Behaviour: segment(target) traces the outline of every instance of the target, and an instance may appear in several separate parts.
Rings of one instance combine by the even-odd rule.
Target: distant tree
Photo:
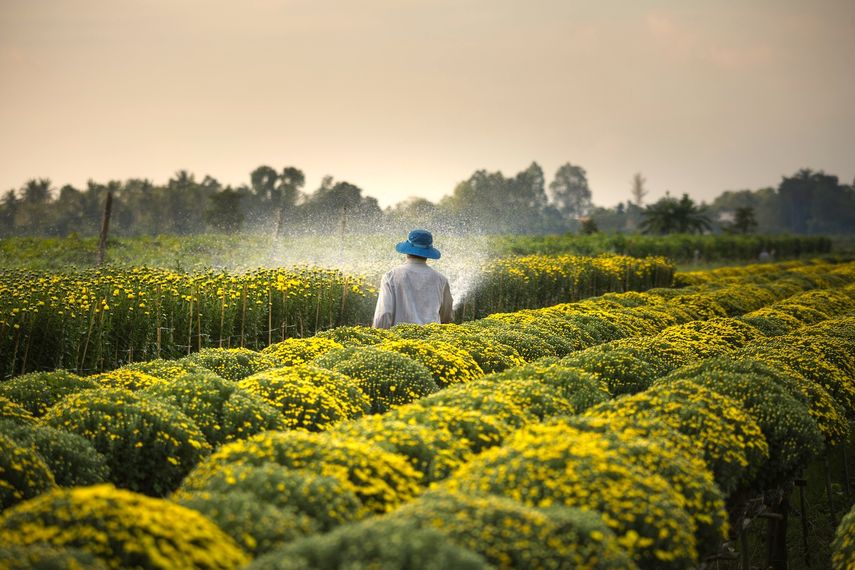
[[[648,193],[648,190],[644,186],[646,180],[639,171],[633,176],[632,189],[631,191],[633,203],[638,207],[642,207],[644,198]]]
[[[587,179],[585,170],[581,167],[566,163],[558,168],[554,178],[549,187],[549,194],[552,202],[561,214],[569,218],[578,218],[587,214],[592,207],[591,194]]]
[[[704,207],[698,207],[690,197],[684,193],[679,201],[668,194],[655,203],[646,207],[643,213],[644,219],[640,226],[643,232],[663,235],[673,233],[700,233],[711,230],[712,224],[706,212]]]
[[[313,232],[362,231],[369,230],[376,225],[382,216],[382,211],[379,206],[376,199],[362,196],[362,190],[357,186],[345,181],[334,183],[332,177],[327,176],[323,179],[320,187],[306,199],[300,208],[307,223],[306,228]]]
[[[50,232],[50,226],[52,210],[50,209],[51,193],[51,180],[46,178],[28,180],[25,184],[22,191],[19,206],[16,211],[15,227],[24,229],[25,233],[32,235],[46,234]]]
[[[232,233],[240,231],[244,218],[241,208],[242,193],[229,187],[218,192],[213,194],[208,197],[208,206],[205,212],[205,219],[208,227],[220,231],[227,233]]]
[[[749,206],[737,208],[734,212],[734,219],[732,223],[728,228],[730,232],[740,234],[748,234],[753,232],[758,227],[753,208]]]
[[[19,206],[19,202],[14,189],[10,189],[3,195],[3,199],[0,202],[0,235],[7,236],[15,235],[16,231],[15,222]]]
[[[581,230],[580,230],[583,235],[592,235],[599,232],[598,226],[596,222],[593,217],[587,217],[582,220]]]
[[[280,175],[278,188],[277,221],[275,228],[275,233],[276,237],[282,235],[285,231],[290,222],[294,221],[296,206],[301,194],[301,190],[305,183],[305,176],[301,169],[294,167],[285,167]]]

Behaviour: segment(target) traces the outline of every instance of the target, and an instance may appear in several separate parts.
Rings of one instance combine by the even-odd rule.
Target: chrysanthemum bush
[[[400,353],[424,365],[430,372],[437,385],[442,388],[455,384],[470,382],[484,375],[480,367],[467,351],[457,348],[450,343],[439,341],[422,341],[406,340],[389,340],[376,345],[378,349]]]
[[[238,381],[251,375],[282,364],[274,356],[243,348],[222,349],[218,348],[207,348],[192,354],[180,360],[178,363],[201,366],[229,380]]]
[[[155,400],[137,396],[128,391],[110,389],[90,390],[73,395],[50,409],[43,419],[45,425],[80,435],[91,441],[96,450],[105,456],[110,470],[110,481],[121,487],[153,495],[161,496],[173,491],[194,465],[211,451],[203,434],[192,420],[175,408]]]
[[[389,414],[367,416],[356,421],[344,423],[336,426],[336,432],[371,442],[382,448],[405,457],[416,470],[422,474],[422,483],[428,483],[444,479],[467,460],[471,453],[466,441],[453,435],[446,427],[439,425],[426,425],[393,419]]]
[[[598,514],[591,511],[558,506],[542,509],[527,506],[517,500],[491,495],[463,495],[440,487],[423,495],[395,512],[391,517],[413,523],[420,528],[434,528],[446,535],[447,540],[480,554],[496,568],[509,569],[517,568],[630,570],[636,567]]]
[[[286,429],[287,423],[277,409],[262,398],[209,371],[198,373],[190,373],[178,377],[171,382],[154,385],[144,390],[143,395],[161,401],[178,409],[191,419],[202,432],[210,446],[216,447],[226,442],[245,438],[268,429]]]
[[[310,433],[298,431],[282,432],[265,432],[245,441],[234,442],[223,446],[191,472],[183,484],[184,488],[191,490],[204,487],[207,481],[221,469],[233,463],[260,465],[264,463],[274,463],[289,469],[309,469],[320,474],[337,478],[347,490],[355,493],[365,507],[374,512],[385,512],[416,496],[420,491],[420,475],[403,456],[394,454],[366,441],[327,433]]]
[[[29,411],[19,404],[6,397],[0,396],[0,419],[7,419],[19,423],[30,424],[34,424],[37,420]]]
[[[38,495],[55,486],[54,476],[41,456],[31,447],[22,444],[7,435],[0,433],[0,511],[17,503]]]
[[[535,381],[550,390],[556,395],[571,405],[574,413],[580,413],[594,405],[609,400],[611,396],[607,384],[598,374],[589,372],[580,368],[565,366],[560,364],[560,360],[547,358],[522,366],[509,369],[502,372],[485,376],[484,381],[496,382],[496,387],[500,388],[506,381],[515,382],[520,381],[524,382]]]
[[[393,334],[386,330],[373,328],[359,325],[343,326],[319,332],[314,336],[317,338],[330,339],[344,346],[361,346],[377,344],[388,339],[394,338]]]
[[[140,372],[163,379],[167,381],[171,381],[186,374],[210,372],[208,368],[185,359],[177,360],[156,359],[152,360],[132,363],[121,367],[122,370],[131,370]]]
[[[435,404],[431,405],[425,405],[420,402],[398,408],[389,412],[388,416],[392,419],[406,423],[446,429],[456,438],[467,446],[471,453],[477,454],[484,450],[501,444],[515,429],[513,425],[502,420],[495,415],[475,409]]]
[[[276,508],[295,513],[309,520],[318,530],[327,531],[342,524],[362,518],[369,513],[355,493],[351,484],[340,477],[321,474],[315,470],[287,468],[277,463],[266,462],[255,465],[237,462],[224,464],[204,477],[191,476],[171,497],[179,501],[203,493],[226,495],[234,493],[248,494],[258,501]]]
[[[596,511],[600,513],[605,524],[615,532],[618,543],[641,568],[660,569],[689,567],[695,563],[697,555],[693,521],[683,508],[684,498],[675,491],[664,478],[637,465],[633,461],[614,452],[613,445],[601,435],[575,429],[565,424],[532,425],[516,433],[502,446],[485,452],[463,467],[446,482],[451,488],[466,494],[491,493],[515,499],[531,506],[542,507],[562,505]]]
[[[497,321],[490,322],[486,319],[469,323],[464,327],[489,340],[510,346],[527,362],[548,356],[557,356],[556,347],[549,343],[545,337],[548,333],[538,336]]]
[[[311,519],[292,510],[278,508],[260,500],[250,492],[234,491],[229,493],[199,492],[183,495],[176,503],[200,513],[213,522],[245,551],[253,556],[258,556],[301,537],[316,533],[318,529]]]
[[[832,555],[831,561],[833,570],[851,570],[855,565],[855,505],[843,518],[836,529],[835,538],[831,545]]]
[[[370,401],[354,380],[340,373],[311,365],[302,364],[270,369],[251,376],[241,381],[238,386],[242,389],[261,398],[277,409],[284,419],[285,429],[300,429],[310,431],[324,431],[340,421],[361,416],[370,409]]]
[[[420,403],[427,406],[442,405],[467,409],[476,409],[496,416],[507,424],[518,427],[526,423],[560,415],[567,415],[575,413],[575,408],[570,402],[558,394],[558,390],[535,379],[507,379],[496,381],[488,376],[483,379],[466,385],[456,386],[426,398]]]
[[[334,349],[343,348],[344,345],[331,339],[320,336],[287,339],[264,348],[261,352],[275,358],[281,365],[292,366],[309,362]]]
[[[0,397],[4,397],[22,406],[31,414],[36,417],[41,417],[49,408],[69,395],[81,391],[98,387],[97,383],[90,379],[81,377],[68,371],[58,370],[50,372],[35,372],[16,377],[0,384]]]
[[[86,378],[96,382],[99,386],[107,388],[124,389],[134,392],[148,388],[159,386],[167,386],[168,382],[161,378],[140,371],[125,369],[119,369],[108,372],[100,373]]]
[[[479,555],[449,540],[446,535],[432,528],[420,528],[411,522],[388,517],[375,517],[344,526],[330,533],[303,538],[258,558],[249,566],[247,570],[301,570],[307,568],[318,570],[341,570],[361,568],[405,569],[412,570],[444,570],[452,568],[459,570],[487,570],[492,567]]]
[[[728,536],[728,520],[725,508],[725,499],[703,459],[690,452],[693,443],[683,435],[664,426],[657,428],[650,426],[639,427],[628,423],[615,422],[610,419],[589,416],[582,418],[569,418],[565,421],[574,428],[603,435],[611,445],[611,452],[629,460],[635,465],[664,478],[673,489],[683,497],[683,507],[690,516],[694,524],[697,547],[701,556],[715,554],[721,544]]]
[[[562,366],[581,369],[587,372],[596,374],[605,381],[608,391],[615,396],[626,394],[632,394],[645,390],[661,372],[652,364],[642,359],[632,350],[621,348],[610,343],[605,345],[601,345],[578,352],[559,361]]]
[[[744,314],[740,318],[744,321],[753,326],[768,336],[778,336],[786,334],[804,325],[804,323],[797,318],[785,312],[778,310],[773,307],[766,307]]]
[[[0,431],[20,445],[35,450],[43,460],[53,475],[58,486],[84,486],[104,482],[109,474],[106,459],[102,454],[98,453],[90,442],[81,436],[41,425],[19,424],[9,420],[0,420]]]
[[[369,397],[371,413],[382,413],[395,406],[408,403],[439,390],[429,370],[419,363],[408,357],[398,353],[365,346],[367,347],[352,347],[331,351],[315,361],[316,365],[341,373],[354,379],[362,391]]]
[[[443,342],[454,346],[468,353],[484,373],[495,372],[526,363],[524,359],[516,349],[491,337],[487,337],[468,327],[453,324],[437,325],[429,325],[424,326],[406,325],[398,325],[392,329],[395,334],[405,339],[423,340],[430,343]]]
[[[97,485],[48,492],[4,512],[0,518],[0,543],[24,546],[45,543],[59,547],[74,547],[89,553],[106,563],[110,568],[215,569],[235,569],[249,562],[249,558],[234,541],[209,520],[197,512],[165,500],[149,497],[108,485]]]
[[[652,430],[658,426],[668,426],[696,443],[693,448],[684,451],[698,453],[714,476],[715,481],[726,495],[752,482],[769,457],[769,450],[763,433],[754,418],[744,410],[739,402],[688,380],[676,380],[665,384],[657,384],[642,393],[608,402],[591,408],[585,415],[622,425],[634,425],[639,429]]]

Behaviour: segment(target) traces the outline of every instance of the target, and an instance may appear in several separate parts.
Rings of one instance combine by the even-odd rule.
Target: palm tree
[[[699,207],[694,202],[685,192],[679,200],[672,197],[668,194],[655,203],[646,207],[643,213],[644,219],[640,226],[643,232],[664,235],[672,233],[701,233],[712,229],[712,224],[703,206]]]

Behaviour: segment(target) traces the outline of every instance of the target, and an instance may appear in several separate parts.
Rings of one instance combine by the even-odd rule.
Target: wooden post
[[[106,255],[107,241],[112,204],[112,192],[108,191],[105,204],[101,227],[97,265],[101,265],[104,263]]]

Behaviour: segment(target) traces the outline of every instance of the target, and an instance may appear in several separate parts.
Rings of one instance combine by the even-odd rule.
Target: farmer
[[[419,324],[452,322],[452,298],[448,281],[444,276],[427,265],[427,259],[440,259],[441,253],[432,246],[433,242],[432,234],[426,230],[416,229],[410,232],[407,240],[396,245],[396,251],[407,256],[405,263],[386,273],[382,278],[372,327],[386,329],[400,323],[412,323]]]

